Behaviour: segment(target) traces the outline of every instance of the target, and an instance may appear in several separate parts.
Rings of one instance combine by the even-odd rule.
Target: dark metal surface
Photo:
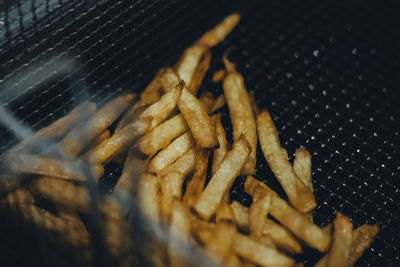
[[[400,246],[400,95],[398,87],[400,80],[400,62],[398,29],[400,25],[399,6],[376,1],[324,2],[317,1],[253,2],[238,4],[226,1],[141,1],[60,1],[60,5],[31,27],[23,27],[23,31],[3,36],[0,51],[0,99],[9,91],[18,91],[17,98],[11,98],[4,104],[26,125],[38,129],[64,114],[85,97],[101,102],[126,90],[141,91],[159,67],[174,63],[182,51],[204,32],[232,11],[241,10],[243,18],[236,30],[219,46],[213,50],[212,68],[202,89],[211,90],[217,94],[222,92],[221,86],[210,83],[211,73],[222,67],[221,58],[224,51],[233,46],[230,56],[244,76],[248,89],[256,92],[258,105],[269,110],[279,130],[281,142],[291,156],[299,146],[305,146],[313,156],[313,178],[318,206],[314,213],[315,222],[321,226],[333,220],[336,209],[350,217],[355,225],[379,222],[381,230],[372,246],[358,262],[356,266],[400,266],[399,252]],[[44,81],[36,78],[44,76],[48,66],[64,56],[77,62],[77,67]],[[26,265],[26,260],[39,260],[36,258],[22,258],[15,255],[30,255],[27,247],[25,252],[12,241],[8,244],[5,237],[1,250],[5,252],[1,258],[15,258],[16,265]],[[280,190],[260,152],[256,177]],[[17,141],[8,129],[0,128],[0,154]],[[232,191],[232,197],[248,204],[252,200],[242,192],[242,179],[238,179]],[[318,253],[310,252],[313,258],[306,263],[311,264],[320,257]],[[106,176],[115,179],[114,168],[108,168]],[[51,265],[56,259],[50,257],[43,262]]]

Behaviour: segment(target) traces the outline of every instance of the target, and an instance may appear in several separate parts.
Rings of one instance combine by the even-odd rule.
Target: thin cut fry
[[[151,161],[149,165],[149,171],[155,173],[160,171],[172,163],[188,151],[193,145],[193,139],[190,132],[186,132],[177,138],[172,142],[163,150],[158,153]]]
[[[256,186],[253,193],[253,202],[250,208],[250,233],[257,241],[263,235],[263,231],[265,220],[270,208],[271,198],[270,194],[264,190],[264,188],[260,186]]]
[[[161,179],[161,191],[160,206],[161,216],[167,223],[169,220],[169,218],[172,211],[171,210],[174,197],[180,200],[182,193],[182,186],[185,176],[181,173],[176,171],[172,171],[164,175]]]
[[[213,159],[211,171],[212,175],[214,175],[218,169],[224,157],[228,150],[228,143],[226,137],[226,133],[223,126],[221,122],[221,115],[219,114],[215,114],[217,115],[212,116],[213,123],[215,124],[215,129],[217,137],[219,143],[219,147],[214,150],[213,153]]]
[[[222,95],[218,96],[216,100],[215,101],[214,105],[211,110],[210,114],[212,114],[223,107],[226,103],[225,97],[222,93]]]
[[[131,143],[136,138],[155,128],[157,126],[173,111],[181,94],[181,86],[179,85],[162,96],[160,100],[148,107],[140,116],[137,120],[130,123],[123,128],[118,132],[114,133],[112,137],[106,140],[86,154],[87,159],[92,162],[105,162],[117,152]]]
[[[294,162],[293,163],[293,167],[296,174],[299,179],[313,192],[314,192],[314,188],[312,183],[311,172],[311,156],[309,152],[304,148],[302,147],[303,148],[296,149]]]
[[[123,112],[130,106],[136,95],[134,94],[125,94],[114,99],[109,102],[94,114],[88,121],[83,124],[77,126],[69,132],[65,138],[61,142],[60,146],[69,156],[75,157],[90,141],[101,133],[117,119],[122,112]]]
[[[128,155],[125,161],[123,170],[121,175],[116,184],[114,188],[114,192],[120,192],[124,191],[130,193],[132,196],[136,194],[136,191],[138,186],[139,178],[142,174],[146,172],[148,165],[148,160],[141,159],[136,155],[135,151],[131,149],[128,153]]]
[[[244,235],[237,233],[234,239],[233,246],[234,251],[240,256],[252,262],[262,266],[291,266],[294,264],[294,260],[288,257],[274,249],[261,245],[250,238]]]
[[[225,258],[225,260],[223,262],[224,266],[234,267],[238,267],[242,266],[239,258],[236,253],[230,252]]]
[[[215,83],[219,82],[223,80],[226,73],[224,69],[222,69],[217,71],[213,74],[212,79],[212,81]]]
[[[158,173],[162,176],[171,171],[178,171],[182,173],[185,177],[193,172],[195,165],[195,153],[194,148],[190,148],[186,153],[173,163],[162,170]]]
[[[89,212],[89,196],[87,188],[83,186],[75,185],[68,181],[60,179],[49,177],[42,177],[37,179],[36,179],[30,184],[30,188],[34,195],[41,197],[51,202],[64,209],[77,212]]]
[[[257,127],[260,144],[264,155],[268,164],[285,191],[291,204],[299,211],[303,213],[307,213],[316,207],[316,204],[314,196],[311,190],[303,183],[299,180],[294,171],[292,166],[288,160],[287,152],[281,147],[276,129],[268,112],[263,110],[257,117]]]
[[[244,231],[248,232],[249,230],[249,209],[244,206],[237,201],[231,201],[233,202],[229,205],[232,207],[234,214],[235,222],[238,228]]]
[[[228,152],[220,166],[219,170],[215,173],[197,201],[194,207],[197,213],[203,218],[207,220],[214,214],[225,193],[229,190],[234,180],[239,174],[245,163],[252,149],[243,134],[233,145],[232,150]]]
[[[160,78],[163,74],[166,71],[163,68],[158,71],[153,79],[150,83],[144,90],[141,94],[139,103],[140,106],[151,105],[158,101],[160,98],[162,94],[162,90],[160,82]]]
[[[180,248],[187,246],[189,241],[190,235],[190,212],[187,207],[182,204],[178,199],[174,199],[172,206],[171,222],[170,231],[170,237],[168,245],[169,254],[169,258],[171,266],[187,266],[187,265],[177,252],[183,250]]]
[[[214,97],[212,93],[208,91],[206,91],[202,93],[199,99],[199,100],[202,104],[205,110],[206,110],[209,114],[215,102]]]
[[[362,255],[365,250],[370,247],[373,241],[379,230],[379,226],[377,224],[373,225],[372,225],[364,224],[366,225],[362,225],[357,228],[353,230],[352,237],[352,241],[349,259],[348,264],[348,266],[353,266],[355,263]]]
[[[225,58],[224,59],[225,64],[228,73],[225,77],[223,83],[223,89],[228,106],[233,128],[233,141],[237,140],[242,133],[245,136],[252,148],[252,151],[246,164],[241,173],[241,175],[251,175],[255,173],[256,157],[257,137],[256,124],[249,98],[242,75],[235,71],[234,68],[230,69],[229,66],[230,62]]]
[[[189,91],[194,95],[197,95],[197,93],[200,87],[205,75],[209,68],[211,59],[211,53],[210,51],[206,51],[203,57],[199,63],[188,87]]]
[[[59,160],[55,158],[48,156],[35,155],[23,154],[9,153],[6,158],[7,168],[15,173],[39,174],[41,175],[81,181],[87,180],[85,173],[81,170],[74,168],[71,162],[67,161]],[[104,173],[104,169],[102,165],[96,164],[91,164],[86,166],[90,172],[93,177],[99,179]]]
[[[183,201],[188,207],[192,207],[200,195],[204,188],[206,178],[208,162],[209,155],[210,151],[205,149],[200,148],[196,148],[195,153],[195,170],[192,179],[187,183],[186,187],[186,191],[184,196]]]
[[[349,259],[350,252],[352,241],[352,237],[353,225],[348,218],[341,214],[342,213],[337,213],[336,218],[334,221],[334,230],[331,248],[328,254],[327,267],[338,267],[347,266]]]
[[[178,103],[178,107],[189,127],[191,131],[194,138],[199,146],[203,148],[213,148],[218,145],[218,141],[216,137],[215,130],[212,124],[209,116],[202,103],[192,94],[184,87]],[[161,79],[161,82],[164,89],[167,93],[171,88],[174,88],[177,84],[181,83],[179,77],[173,70],[169,69]]]
[[[159,219],[159,184],[156,175],[148,173],[144,173],[140,178],[138,188],[138,204],[144,216],[145,216],[151,219],[156,223]]]
[[[250,176],[247,176],[245,184],[245,191],[250,194],[252,194],[256,185],[262,185],[271,195],[271,205],[270,214],[286,227],[299,238],[311,247],[315,248],[321,252],[324,252],[328,250],[331,238],[330,235],[324,232],[317,226],[311,222],[309,220],[305,215],[300,213],[288,205],[287,202],[282,199],[271,189],[263,183]]]
[[[223,21],[207,32],[195,43],[205,45],[210,48],[221,42],[233,29],[238,23],[240,20],[240,15],[237,13],[233,13],[225,18]]]
[[[55,138],[60,138],[62,137],[84,118],[89,118],[96,112],[97,108],[96,104],[92,102],[83,102],[76,107],[69,113],[63,117],[57,120],[48,126],[41,129],[36,132],[35,137],[29,140],[23,141],[9,150],[14,152],[28,149],[36,144],[41,140]]]
[[[92,148],[98,145],[104,141],[105,140],[109,138],[111,134],[109,130],[106,130],[93,139],[92,140],[82,151],[82,154],[86,153],[88,151]]]

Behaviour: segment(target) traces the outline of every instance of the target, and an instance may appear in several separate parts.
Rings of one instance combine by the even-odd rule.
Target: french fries
[[[173,141],[163,150],[158,153],[150,162],[149,167],[149,171],[157,173],[172,163],[180,157],[190,149],[193,145],[193,138],[190,132],[186,132],[177,138]]]
[[[214,103],[214,106],[212,108],[210,113],[212,114],[223,107],[224,105],[225,107],[226,101],[225,97],[222,93],[222,95],[218,96]]]
[[[188,151],[173,163],[162,170],[159,173],[161,176],[171,171],[177,171],[181,172],[184,176],[186,176],[192,173],[194,169],[195,165],[195,153],[194,148],[190,148]]]
[[[246,89],[242,75],[235,71],[234,67],[224,56],[224,62],[227,73],[223,81],[223,87],[224,93],[229,109],[229,111],[233,128],[233,141],[237,140],[242,134],[246,137],[252,149],[252,151],[246,164],[241,173],[242,176],[251,175],[255,173],[256,157],[257,135],[255,118],[254,118],[250,102],[249,96]]]
[[[269,211],[271,203],[271,197],[269,193],[264,190],[262,186],[257,185],[253,192],[253,203],[250,208],[250,231],[251,235],[257,240],[261,238],[263,234],[263,230],[266,217]]]
[[[201,217],[207,220],[214,214],[218,206],[224,195],[232,184],[234,180],[239,174],[245,163],[252,149],[243,134],[233,145],[232,150],[227,153],[219,169],[212,177],[209,183],[196,202],[194,208]]]
[[[223,126],[221,122],[221,118],[220,114],[215,114],[217,115],[212,116],[213,123],[215,124],[216,133],[219,144],[219,147],[214,150],[213,155],[212,167],[211,171],[212,175],[215,174],[228,150],[228,143],[226,137],[226,133]]]
[[[357,228],[353,230],[352,236],[352,240],[349,258],[348,262],[348,266],[353,266],[355,263],[361,256],[366,249],[370,247],[373,241],[379,230],[379,226],[377,224],[373,225],[372,225],[364,224],[366,225],[362,225]]]
[[[203,80],[205,75],[209,68],[211,59],[211,55],[210,51],[207,51],[199,63],[188,87],[189,91],[194,95],[197,95],[197,93]]]
[[[237,201],[232,201],[232,202],[230,205],[232,208],[234,214],[235,222],[238,228],[242,230],[243,231],[248,232],[249,230],[249,209],[244,206]]]
[[[328,256],[327,263],[326,267],[332,267],[347,266],[349,259],[350,252],[352,241],[352,237],[353,225],[348,218],[341,214],[342,213],[337,213],[336,218],[334,221],[334,231],[332,243]]]
[[[264,155],[272,171],[273,172],[285,191],[291,204],[299,211],[303,213],[307,213],[316,207],[316,204],[314,196],[311,190],[302,182],[299,179],[295,173],[292,166],[289,162],[287,153],[280,145],[279,138],[276,129],[268,112],[263,110],[257,117],[257,128],[260,144]]]
[[[138,192],[138,204],[144,216],[151,219],[157,223],[159,219],[159,198],[160,198],[159,194],[160,186],[156,175],[148,173],[143,173],[139,179]]]
[[[311,176],[311,156],[309,152],[304,148],[300,148],[295,150],[295,158],[293,164],[293,168],[295,173],[300,180],[314,193],[314,189]]]
[[[174,198],[180,199],[182,194],[182,185],[185,177],[181,172],[173,171],[168,173],[161,177],[161,188],[160,209],[161,217],[168,223],[171,212],[172,205]]]
[[[246,180],[245,185],[245,191],[250,194],[253,194],[254,188],[258,185],[263,186],[271,195],[271,203],[270,214],[275,218],[283,225],[285,226],[300,239],[310,246],[320,251],[320,252],[324,252],[328,250],[331,239],[330,235],[324,232],[317,226],[310,222],[306,216],[298,212],[291,207],[282,199],[271,189],[261,182],[257,181],[254,177],[249,176]]]

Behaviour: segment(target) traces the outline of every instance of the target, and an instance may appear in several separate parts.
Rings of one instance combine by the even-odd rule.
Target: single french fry
[[[196,148],[195,151],[195,170],[191,180],[187,183],[186,188],[185,194],[183,198],[183,203],[187,205],[188,207],[192,207],[203,190],[204,189],[207,171],[208,162],[210,151],[206,149]]]
[[[111,134],[109,130],[106,130],[100,134],[89,142],[89,144],[83,149],[81,153],[84,154],[92,148],[98,145],[110,137]]]
[[[208,49],[208,51],[206,51],[203,57],[200,61],[193,75],[190,83],[188,87],[189,91],[194,95],[197,95],[197,93],[200,87],[205,75],[209,68],[211,59],[211,53]]]
[[[144,216],[148,217],[156,222],[159,220],[159,188],[160,186],[158,182],[157,176],[149,173],[143,173],[140,178],[137,192],[138,194],[138,205],[142,212]]]
[[[25,150],[27,150],[36,144],[41,140],[50,139],[61,138],[76,125],[81,122],[82,118],[89,118],[96,112],[97,108],[96,104],[92,102],[83,102],[76,107],[69,113],[63,117],[57,120],[51,124],[37,131],[32,139],[25,140],[10,149],[10,152],[15,152]]]
[[[252,151],[246,164],[241,173],[241,175],[251,175],[255,173],[256,158],[257,136],[256,124],[251,105],[249,96],[245,86],[243,76],[229,67],[230,62],[224,57],[224,61],[227,71],[228,72],[223,81],[223,87],[225,98],[229,108],[229,111],[233,128],[233,141],[237,140],[242,133],[245,136],[252,148]]]
[[[271,198],[270,194],[264,190],[263,186],[257,185],[253,192],[253,202],[250,208],[250,233],[252,237],[256,240],[260,239],[263,234],[263,230],[266,218],[270,208]]]
[[[229,205],[231,206],[234,213],[235,222],[238,228],[244,231],[248,232],[249,230],[249,209],[241,204],[237,201],[231,201],[233,202]]]
[[[224,69],[222,69],[217,71],[213,74],[212,79],[212,81],[215,83],[222,81],[224,78],[226,73]]]
[[[175,198],[172,204],[172,209],[170,231],[170,236],[168,244],[169,258],[171,266],[187,266],[187,264],[177,252],[181,249],[182,246],[188,245],[190,237],[190,212],[188,208]]]
[[[178,107],[191,131],[194,138],[199,146],[203,148],[213,148],[218,145],[218,141],[216,137],[215,130],[211,122],[211,120],[206,109],[205,109],[203,104],[185,87],[184,87],[178,103]],[[164,91],[168,92],[178,84],[182,83],[178,75],[172,69],[168,69],[164,75],[161,79],[161,81]]]
[[[212,114],[223,107],[226,103],[225,97],[222,93],[222,95],[218,96],[214,103],[214,105],[211,110],[210,114]]]
[[[235,252],[240,256],[245,259],[262,266],[291,266],[294,264],[294,260],[282,254],[275,249],[264,246],[260,244],[253,240],[249,237],[239,233],[238,232],[235,236],[232,246]]]
[[[162,68],[156,74],[153,79],[150,83],[144,90],[141,94],[139,103],[140,106],[151,105],[158,101],[160,98],[162,94],[162,90],[160,81],[160,77],[164,74],[165,70],[166,69]]]
[[[332,223],[328,223],[328,224],[321,228],[322,231],[327,234],[331,235],[332,231]]]
[[[149,171],[157,173],[172,163],[180,157],[190,149],[194,144],[193,138],[190,132],[186,132],[177,138],[173,141],[164,149],[159,152],[150,162],[149,167]]]
[[[199,100],[202,104],[205,110],[209,113],[214,105],[214,101],[215,102],[213,94],[209,91],[206,91],[202,93],[199,99]]]
[[[41,177],[34,180],[30,185],[30,189],[34,195],[45,199],[53,203],[58,207],[68,210],[76,212],[89,212],[89,201],[90,199],[88,191],[84,186],[75,185],[69,181],[51,177]]]
[[[163,122],[147,134],[142,137],[137,141],[136,146],[142,153],[151,157],[157,153],[160,150],[168,146],[172,140],[180,135],[185,132],[188,128],[186,122],[181,114],[178,114]]]
[[[232,209],[229,205],[225,204],[220,207],[217,211],[217,220],[213,238],[205,243],[205,250],[213,255],[217,262],[222,262],[223,260],[228,254],[231,248],[232,243],[236,233],[236,228],[233,223],[234,217]]]
[[[143,112],[143,108],[147,106],[145,106],[141,105],[140,102],[137,102],[131,106],[125,113],[122,117],[120,121],[119,121],[115,130],[115,132],[117,132],[119,131],[130,122],[134,120],[138,115],[141,112]]]
[[[217,137],[219,143],[219,147],[214,150],[213,153],[213,159],[211,171],[212,175],[216,173],[228,150],[228,143],[226,137],[226,133],[223,126],[221,122],[221,115],[219,114],[215,114],[217,115],[212,116],[212,120],[215,125],[215,129]]]
[[[347,266],[349,259],[350,252],[352,241],[352,237],[353,225],[349,219],[345,216],[340,213],[337,213],[336,217],[333,223],[334,225],[334,231],[333,235],[332,244],[328,254],[327,267],[332,267]]]
[[[291,204],[299,211],[303,213],[307,213],[316,207],[316,204],[314,196],[311,190],[302,182],[299,179],[295,173],[293,167],[288,160],[287,152],[281,147],[276,129],[270,116],[267,111],[262,111],[257,117],[257,127],[260,144],[264,155],[268,164],[285,191]]]
[[[182,173],[185,177],[193,172],[195,165],[195,153],[194,148],[190,148],[188,151],[173,163],[168,166],[159,172],[159,175],[164,175],[169,172],[172,171],[178,171]]]
[[[114,188],[114,192],[120,192],[124,191],[129,193],[133,196],[136,194],[138,186],[140,176],[147,171],[148,163],[148,159],[142,159],[137,156],[135,151],[131,149],[128,153],[128,155],[125,161],[123,169],[121,175],[116,184]]]
[[[138,137],[153,129],[166,119],[176,106],[177,102],[180,97],[183,88],[179,85],[162,96],[159,101],[146,108],[136,121],[133,121],[125,126],[120,131],[115,133],[108,139],[103,142],[87,153],[85,157],[92,162],[105,162],[113,156],[117,152],[128,145]]]
[[[182,195],[182,185],[185,177],[181,172],[173,171],[168,173],[161,177],[161,188],[160,207],[161,217],[167,222],[169,221],[174,197],[180,199]]]
[[[225,18],[225,19],[213,28],[204,34],[204,35],[195,43],[198,44],[204,45],[211,48],[221,42],[233,29],[239,22],[240,21],[240,17],[239,13],[233,13]]]
[[[286,227],[294,234],[308,245],[322,252],[326,252],[328,250],[331,239],[330,235],[324,232],[316,225],[309,221],[306,215],[300,213],[291,207],[286,201],[282,199],[271,189],[263,183],[250,176],[247,176],[245,184],[245,192],[252,195],[255,187],[258,185],[262,185],[271,195],[271,203],[270,214]]]
[[[219,169],[212,177],[210,181],[196,202],[194,207],[197,213],[203,218],[207,220],[214,214],[225,193],[228,191],[235,179],[239,174],[245,163],[252,149],[243,134],[233,145],[232,150],[227,153]]]
[[[314,189],[312,181],[311,172],[311,155],[306,149],[302,147],[303,148],[296,149],[294,162],[293,163],[293,168],[298,178],[314,193]]]
[[[69,156],[74,157],[94,138],[104,131],[109,126],[130,106],[136,95],[134,94],[125,94],[114,99],[109,102],[99,110],[86,122],[77,126],[69,132],[59,145]]]
[[[375,224],[376,225],[372,225],[364,224],[353,230],[352,237],[352,241],[349,258],[348,262],[348,266],[353,266],[357,260],[361,257],[364,251],[370,247],[375,237],[379,231],[379,225]]]
[[[85,173],[81,170],[77,169],[73,167],[72,162],[61,160],[48,156],[36,155],[13,153],[8,153],[6,160],[6,167],[10,170],[15,173],[38,174],[46,176],[56,177],[64,179],[83,181],[87,180]],[[93,177],[97,179],[101,177],[104,173],[104,166],[97,164],[88,164],[88,165],[83,167],[87,168],[87,170]]]

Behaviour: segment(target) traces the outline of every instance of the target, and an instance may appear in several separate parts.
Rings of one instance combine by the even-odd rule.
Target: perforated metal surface
[[[400,112],[399,101],[400,63],[398,30],[400,25],[399,6],[372,2],[339,2],[301,1],[238,4],[225,1],[107,1],[96,4],[84,1],[72,1],[59,7],[51,21],[43,22],[33,31],[20,33],[15,41],[5,41],[0,51],[0,85],[2,90],[27,89],[27,94],[6,104],[22,121],[36,129],[46,125],[69,110],[84,98],[82,84],[88,89],[88,97],[100,102],[125,90],[141,90],[158,68],[175,62],[181,52],[206,30],[232,11],[240,10],[243,16],[240,26],[219,46],[213,50],[212,68],[202,89],[211,90],[217,94],[222,92],[220,86],[210,83],[211,72],[222,67],[220,60],[224,51],[233,46],[230,56],[244,76],[248,90],[254,90],[260,107],[268,108],[276,123],[282,144],[291,155],[299,146],[305,146],[313,155],[313,178],[318,206],[314,213],[315,222],[321,226],[333,220],[336,209],[350,217],[355,225],[379,222],[381,229],[373,245],[358,262],[357,266],[399,266],[400,222]],[[20,88],[21,80],[12,84],[8,83],[15,75],[35,64],[53,62],[52,55],[65,56],[79,61],[79,67],[70,72],[59,75],[47,82],[33,82],[31,71],[21,79],[28,81],[28,88]],[[279,191],[279,187],[260,153],[256,177],[271,185]],[[242,179],[238,179],[232,191],[232,197],[249,204],[251,199],[242,192]],[[0,153],[16,141],[8,130],[2,128]],[[115,178],[118,169],[109,168],[106,176]],[[320,255],[311,251],[312,258],[308,263],[314,263]],[[37,73],[42,76],[46,68],[38,64]]]

